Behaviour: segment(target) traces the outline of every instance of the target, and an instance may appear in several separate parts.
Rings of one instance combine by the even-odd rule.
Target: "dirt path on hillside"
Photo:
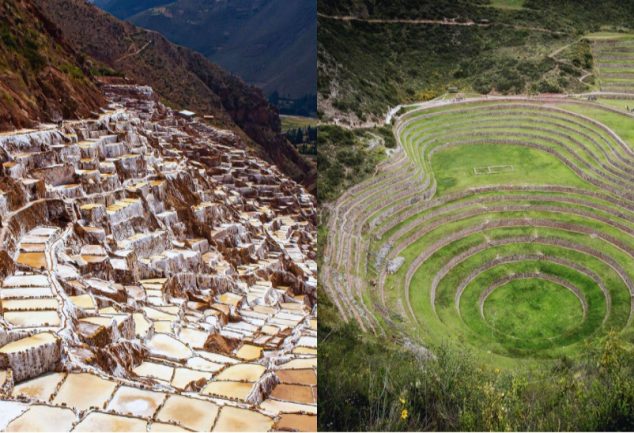
[[[322,18],[350,22],[362,22],[372,24],[396,24],[419,25],[434,25],[457,26],[469,27],[473,26],[480,27],[490,27],[494,25],[513,28],[517,30],[526,30],[542,32],[554,34],[566,34],[566,32],[556,31],[538,27],[525,26],[501,23],[490,23],[478,22],[468,19],[461,21],[445,18],[440,20],[436,19],[404,19],[400,18],[392,19],[366,18],[345,15],[337,16],[318,13],[317,15]]]
[[[453,19],[434,20],[430,19],[383,19],[363,18],[352,16],[335,16],[318,13],[318,17],[335,20],[344,21],[350,21],[363,22],[373,24],[393,24],[434,25],[465,26],[476,26],[487,27],[491,25],[486,23],[476,23],[472,20],[462,21],[457,21]]]
[[[115,63],[117,63],[128,58],[139,55],[142,52],[150,45],[151,45],[153,41],[149,40],[144,46],[137,50],[131,53],[126,54],[119,58],[115,60]]]

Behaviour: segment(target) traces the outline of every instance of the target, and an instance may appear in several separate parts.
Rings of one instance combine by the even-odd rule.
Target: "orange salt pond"
[[[207,372],[202,372],[185,368],[176,368],[174,374],[172,382],[172,386],[181,389],[185,389],[190,383],[195,382],[202,380],[207,381],[212,378],[212,374]]]
[[[283,364],[278,367],[281,369],[300,369],[313,368],[317,368],[317,358],[307,358],[303,359],[295,359]]]
[[[256,382],[266,370],[264,366],[256,364],[236,364],[227,368],[217,375],[216,379],[222,380],[252,382]]]
[[[11,324],[18,327],[40,327],[51,326],[53,327],[60,326],[61,320],[56,311],[17,311],[13,312],[6,312],[4,315],[4,319]]]
[[[313,415],[291,414],[282,414],[275,425],[275,430],[288,431],[294,431],[317,432],[317,416]]]
[[[43,253],[45,250],[46,245],[43,243],[21,243],[20,246],[20,250],[26,252],[39,252]]]
[[[170,382],[174,372],[174,368],[169,366],[151,362],[144,362],[133,370],[137,375],[142,376],[153,378],[165,381]]]
[[[58,306],[57,300],[53,298],[46,298],[42,299],[21,299],[3,300],[1,303],[3,311],[28,310],[34,311],[41,310],[56,310]]]
[[[210,431],[218,414],[218,406],[213,403],[201,400],[175,395],[171,395],[167,400],[155,418],[159,421],[179,423],[185,427],[197,431]]]
[[[46,261],[45,256],[43,252],[21,252],[17,259],[17,263],[36,269],[46,268]]]
[[[295,347],[292,352],[293,354],[302,355],[317,355],[317,349],[313,348],[301,347]]]
[[[63,380],[66,375],[65,373],[49,373],[27,381],[18,384],[13,388],[12,395],[13,397],[24,396],[33,399],[45,402],[48,402],[53,393],[56,389],[59,383]]]
[[[109,404],[107,409],[124,415],[130,415],[149,418],[152,417],[165,398],[165,394],[161,393],[137,389],[125,386],[121,386],[116,392]]]
[[[116,386],[115,382],[108,381],[92,374],[85,373],[69,374],[52,403],[62,405],[64,402],[67,406],[81,410],[85,410],[93,407],[102,408],[113,392]]]
[[[262,354],[262,347],[257,346],[249,344],[245,344],[236,352],[235,356],[246,361],[252,361],[256,360],[260,358]]]
[[[76,307],[84,309],[95,309],[96,305],[92,297],[87,294],[83,294],[85,295],[71,296],[69,298],[70,300]]]
[[[295,402],[303,404],[316,404],[316,397],[311,386],[306,386],[300,385],[278,384],[273,390],[270,395],[270,397],[280,400]]]
[[[143,420],[136,418],[132,418],[96,412],[92,412],[85,417],[73,430],[75,432],[145,432],[147,423]]]
[[[216,423],[213,431],[222,431],[226,432],[231,431],[262,431],[262,432],[270,430],[273,424],[273,419],[257,412],[233,407],[226,406],[221,409],[220,414]]]
[[[57,336],[48,332],[37,334],[14,341],[3,346],[0,350],[0,354],[8,354],[20,352],[31,349],[36,347],[54,343],[59,340]]]
[[[87,263],[92,264],[99,263],[103,262],[108,259],[108,256],[85,255],[84,255],[80,257]]]
[[[286,384],[313,385],[317,385],[317,377],[315,371],[311,369],[307,369],[303,370],[284,370],[276,371],[276,374],[280,380],[281,383]]]
[[[191,350],[181,342],[166,334],[155,334],[147,345],[151,353],[155,356],[162,357],[179,361],[187,359],[194,355]]]
[[[262,402],[260,405],[261,408],[268,413],[274,414],[276,415],[280,413],[296,413],[300,412],[312,414],[317,414],[317,405],[310,405],[298,403],[282,401],[269,398]]]
[[[179,427],[175,425],[165,423],[161,423],[153,422],[149,427],[148,431],[151,432],[189,432],[190,430],[185,429],[181,427]]]
[[[59,408],[40,405],[33,405],[25,412],[9,424],[5,431],[10,432],[16,432],[20,431],[24,432],[47,431],[69,431],[76,420],[76,416],[72,410],[65,408]]]
[[[224,381],[216,381],[208,383],[202,390],[201,393],[213,396],[232,399],[245,400],[253,388],[254,384],[252,383]]]

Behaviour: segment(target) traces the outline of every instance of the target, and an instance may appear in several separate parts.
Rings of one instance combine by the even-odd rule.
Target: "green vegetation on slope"
[[[479,363],[470,352],[453,349],[447,346],[430,347],[434,355],[430,360],[404,348],[402,341],[388,341],[362,333],[352,324],[343,324],[329,299],[320,292],[319,347],[319,363],[318,378],[321,390],[319,401],[319,431],[451,431],[563,431],[570,430],[591,431],[630,430],[634,424],[634,366],[631,353],[625,351],[617,337],[611,335],[599,349],[588,350],[581,359],[574,361],[564,358],[549,368],[530,374],[501,371]]]
[[[615,28],[634,22],[634,6],[629,2],[595,2],[590,0],[553,2],[538,0],[526,0],[522,7],[515,1],[497,1],[492,3],[475,1],[446,2],[401,0],[392,2],[381,2],[370,0],[349,0],[345,2],[326,0],[319,4],[318,56],[319,72],[320,116],[331,119],[337,113],[352,113],[360,119],[382,115],[389,107],[397,104],[430,99],[454,87],[459,91],[510,94],[546,92],[580,92],[586,90],[593,81],[579,81],[591,64],[587,43],[577,45],[561,59],[549,55],[570,44],[575,44],[582,35],[608,24]],[[471,20],[475,25],[463,26],[443,24],[390,23],[364,22],[368,19],[454,19],[459,23]],[[362,21],[343,21],[326,16],[356,16]]]
[[[79,55],[61,38],[55,25],[44,18],[31,3],[14,0],[7,0],[0,3],[0,95],[0,130],[34,126],[38,121],[45,122],[56,121],[62,118],[90,117],[92,111],[97,111],[104,101],[90,73],[90,61]]]
[[[390,128],[377,128],[361,130],[351,130],[332,125],[323,125],[318,127],[318,148],[317,153],[318,175],[318,189],[317,196],[320,203],[334,199],[350,187],[374,173],[376,166],[386,155],[386,149],[394,148],[396,144]]]

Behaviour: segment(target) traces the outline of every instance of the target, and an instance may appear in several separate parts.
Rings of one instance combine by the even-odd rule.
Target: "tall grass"
[[[431,349],[432,356],[423,350],[405,349],[403,342],[389,336],[379,338],[360,333],[354,325],[341,323],[329,301],[323,295],[320,299],[319,344],[319,431],[394,431],[453,430],[512,431],[579,430],[583,431],[630,430],[634,427],[634,358],[615,333],[607,337],[599,349],[588,349],[584,356],[575,360],[563,358],[536,371],[502,371],[478,364],[471,352],[445,344]]]

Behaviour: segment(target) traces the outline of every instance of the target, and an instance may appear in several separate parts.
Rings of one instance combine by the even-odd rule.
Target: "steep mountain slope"
[[[142,27],[158,31],[174,42],[198,51],[216,63],[262,89],[268,97],[275,91],[282,96],[296,99],[316,92],[316,2],[312,0],[289,1],[285,0],[222,0],[218,1],[200,0],[181,0],[169,2],[162,0],[137,1],[123,0],[111,0],[102,7],[119,18],[126,19]]]
[[[0,129],[4,130],[31,126],[38,121],[48,121],[79,116],[87,117],[102,104],[103,100],[88,71],[88,67],[83,58],[64,42],[55,26],[43,17],[29,1],[7,0],[0,3]]]
[[[280,122],[278,114],[267,102],[260,90],[248,85],[206,60],[203,56],[185,48],[173,45],[158,33],[141,29],[129,23],[123,22],[82,0],[34,0],[44,15],[61,29],[63,36],[82,52],[113,69],[120,71],[136,82],[150,85],[164,98],[177,106],[190,109],[200,114],[212,115],[218,121],[224,124],[236,123],[253,142],[261,156],[276,163],[289,176],[311,188],[314,183],[314,168],[298,154],[294,147],[280,134]]]
[[[580,80],[593,65],[586,63],[585,54],[590,54],[587,46],[577,45],[582,34],[608,24],[614,29],[630,25],[634,16],[634,3],[613,1],[597,2],[587,0],[552,2],[541,0],[527,0],[523,2],[477,0],[449,2],[403,0],[388,2],[369,0],[353,0],[339,1],[325,0],[319,2],[319,110],[327,118],[338,118],[358,124],[365,120],[382,118],[388,108],[399,103],[431,99],[454,87],[457,91],[500,94],[579,92],[587,89],[592,80]],[[555,55],[559,49],[571,45],[580,55],[580,62],[563,61]]]

